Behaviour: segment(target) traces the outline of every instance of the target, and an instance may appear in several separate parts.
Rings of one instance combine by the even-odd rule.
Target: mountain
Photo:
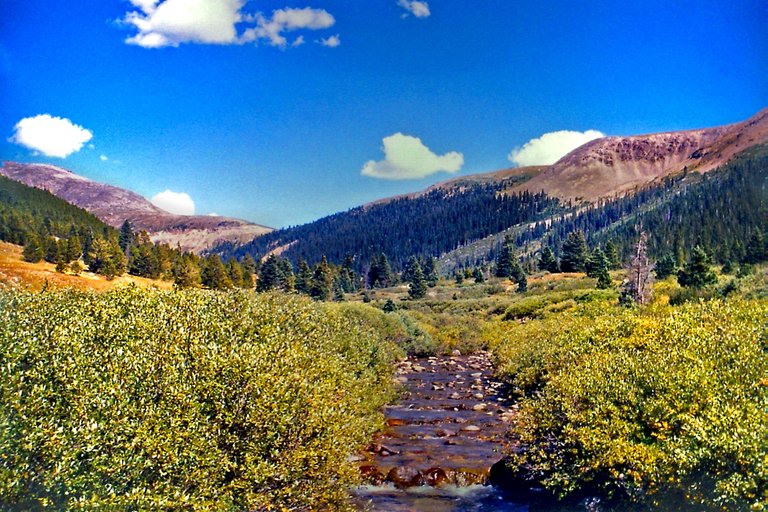
[[[158,208],[143,197],[131,191],[91,180],[65,169],[51,165],[5,162],[0,169],[0,174],[29,186],[46,190],[70,203],[88,211],[109,225],[119,228],[127,219],[136,230],[146,230],[153,241],[175,245],[179,243],[184,250],[199,252],[225,242],[237,244],[244,243],[273,230],[269,228],[238,219],[218,216],[177,215]]]
[[[632,190],[683,170],[705,172],[720,167],[741,151],[754,145],[768,141],[768,108],[746,121],[722,127],[624,137],[609,136],[594,140],[574,150],[544,171],[517,188],[532,191],[544,191],[549,195],[560,199],[592,202],[600,198],[610,197]]]
[[[221,247],[216,250],[225,256],[241,257],[248,252],[257,258],[274,252],[295,262],[301,259],[316,263],[324,254],[331,262],[339,264],[349,255],[354,256],[358,270],[363,269],[378,251],[387,254],[396,269],[410,256],[437,256],[453,254],[446,262],[455,265],[474,264],[492,259],[495,248],[506,233],[512,235],[519,246],[542,240],[556,246],[566,230],[584,229],[592,233],[632,216],[640,210],[649,211],[690,187],[698,186],[699,177],[724,165],[746,150],[768,142],[768,112],[767,108],[745,122],[713,128],[625,137],[605,137],[586,144],[566,155],[553,165],[511,169],[455,178],[432,186],[420,192],[384,199],[303,225],[273,232],[239,248]],[[762,169],[764,158],[748,168]],[[727,181],[724,190],[730,191],[738,189]],[[678,188],[668,190],[670,182]],[[747,235],[740,231],[739,241]]]

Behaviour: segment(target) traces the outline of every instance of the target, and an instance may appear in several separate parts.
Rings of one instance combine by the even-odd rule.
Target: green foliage
[[[574,301],[571,303],[584,303],[611,300],[615,299],[617,296],[616,292],[608,290],[604,291],[592,290],[588,290],[560,291],[534,295],[526,297],[512,303],[505,311],[502,319],[506,321],[523,319],[524,318],[541,318],[547,315],[553,311],[552,306],[558,304],[569,301]],[[563,308],[555,308],[555,310],[560,310]]]
[[[584,487],[603,489],[606,494],[659,506],[666,495],[676,495],[702,510],[763,510],[768,499],[768,472],[765,462],[768,452],[768,359],[766,352],[768,341],[768,305],[764,302],[728,302],[714,300],[675,308],[660,307],[646,311],[586,307],[569,316],[562,315],[511,327],[506,340],[497,343],[494,351],[500,374],[518,391],[529,395],[522,403],[514,434],[531,450],[518,454],[515,461],[541,473],[547,486],[563,497]]]
[[[290,296],[236,292],[226,294],[198,291],[175,293],[124,288],[101,295],[67,292],[35,294],[0,294],[0,447],[0,504],[13,510],[267,510],[332,509],[345,506],[349,487],[358,477],[358,470],[347,459],[381,424],[380,410],[392,391],[390,360],[395,351],[362,321]]]
[[[657,279],[662,280],[677,273],[677,263],[675,257],[671,253],[667,253],[657,261],[654,268],[654,272]]]
[[[562,246],[560,262],[560,267],[563,272],[581,272],[585,271],[587,256],[587,247],[584,233],[580,229],[569,234]]]
[[[38,262],[42,260],[44,255],[43,249],[37,236],[33,234],[27,236],[27,241],[24,247],[23,254],[22,254],[25,261],[29,262],[34,263]]]
[[[541,250],[540,257],[538,265],[539,270],[555,273],[559,271],[559,266],[557,261],[552,250],[549,246],[544,246]]]
[[[710,263],[710,258],[702,247],[698,246],[694,248],[690,261],[678,272],[678,282],[684,287],[699,289],[717,282],[717,277],[711,268]]]

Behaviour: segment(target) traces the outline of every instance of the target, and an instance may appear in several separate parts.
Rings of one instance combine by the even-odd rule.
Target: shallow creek
[[[486,485],[490,467],[503,457],[508,440],[505,435],[515,410],[499,393],[502,384],[494,381],[488,353],[480,353],[476,355],[406,360],[398,366],[397,378],[403,386],[403,394],[399,402],[386,408],[387,428],[375,438],[359,461],[360,469],[370,484],[355,490],[355,500],[361,510],[396,512],[404,511],[444,512],[456,511],[527,511],[528,507],[507,501],[491,487]]]

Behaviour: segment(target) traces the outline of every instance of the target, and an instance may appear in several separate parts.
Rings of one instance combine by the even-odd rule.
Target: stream
[[[509,421],[514,418],[515,410],[500,393],[501,384],[493,379],[489,353],[482,352],[474,355],[419,359],[410,358],[398,365],[397,379],[404,387],[400,402],[386,408],[387,428],[375,438],[360,459],[359,466],[369,484],[355,489],[354,500],[359,509],[377,512],[424,512],[495,511],[522,512],[530,510],[527,505],[511,503],[487,483],[490,467],[502,458],[509,440],[506,436]]]

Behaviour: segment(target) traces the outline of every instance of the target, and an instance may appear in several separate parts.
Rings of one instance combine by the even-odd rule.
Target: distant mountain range
[[[142,196],[128,190],[97,182],[52,165],[5,162],[0,169],[0,174],[29,186],[46,190],[70,203],[86,210],[111,226],[119,228],[127,219],[136,230],[146,230],[153,241],[181,246],[184,250],[199,252],[225,242],[238,244],[247,242],[260,235],[270,232],[270,228],[238,219],[218,216],[189,216],[172,214],[155,206]]]
[[[455,178],[434,185],[420,192],[383,199],[300,226],[272,232],[240,247],[222,245],[218,250],[222,255],[240,257],[247,253],[257,257],[275,252],[294,261],[302,258],[312,263],[324,255],[338,264],[349,254],[357,258],[357,268],[364,268],[370,257],[378,252],[386,252],[397,269],[410,256],[440,256],[450,253],[449,263],[487,259],[503,234],[514,234],[522,244],[544,237],[553,220],[568,218],[582,211],[589,211],[593,217],[609,213],[595,211],[598,206],[652,187],[658,187],[683,175],[700,175],[721,167],[746,150],[768,142],[768,112],[767,108],[746,121],[722,127],[624,137],[606,137],[589,142],[566,155],[553,165],[510,169]],[[642,201],[667,202],[660,190],[622,203],[621,215],[633,214],[632,208],[652,208]],[[682,187],[697,183],[693,178],[678,183]],[[569,229],[580,229],[574,223]]]
[[[212,250],[226,257],[250,254],[259,257],[274,252],[296,261],[301,258],[312,262],[324,255],[338,264],[348,255],[356,256],[359,267],[373,254],[382,251],[392,257],[396,266],[411,254],[440,256],[449,253],[468,253],[465,249],[486,240],[476,257],[486,257],[499,236],[518,226],[517,234],[545,219],[552,219],[653,186],[686,172],[705,173],[722,166],[747,149],[768,142],[768,108],[745,121],[721,127],[624,137],[605,137],[589,142],[566,155],[553,165],[509,169],[455,178],[434,185],[420,192],[383,199],[303,225],[278,231],[242,220],[227,217],[174,215],[157,207],[136,193],[110,185],[99,183],[52,165],[6,162],[0,169],[0,174],[29,186],[40,188],[86,210],[111,226],[118,227],[128,219],[137,230],[146,230],[154,241],[180,245],[183,249],[198,252]]]

